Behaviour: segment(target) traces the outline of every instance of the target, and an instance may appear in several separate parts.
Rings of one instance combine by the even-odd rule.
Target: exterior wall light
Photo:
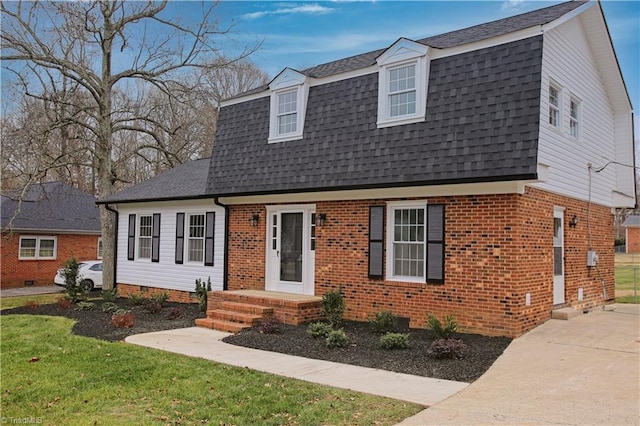
[[[577,226],[578,222],[578,220],[577,215],[573,215],[569,222],[569,226],[572,228],[575,228]]]
[[[324,226],[326,222],[326,214],[322,213],[318,214],[318,225],[320,226]]]
[[[249,220],[250,223],[252,227],[256,227],[258,225],[259,219],[259,215],[258,213],[254,213]]]

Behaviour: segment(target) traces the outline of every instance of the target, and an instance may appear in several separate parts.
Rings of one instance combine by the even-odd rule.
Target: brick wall
[[[25,234],[13,233],[2,235],[1,240],[1,272],[0,287],[5,288],[23,287],[26,280],[33,280],[36,286],[53,285],[54,277],[58,269],[62,267],[64,262],[74,256],[79,260],[94,260],[97,256],[98,235],[55,235],[57,239],[57,258],[53,260],[18,260],[20,235],[29,236]],[[52,236],[52,234],[38,233],[37,236]]]
[[[185,291],[166,289],[119,283],[117,286],[118,297],[129,297],[133,294],[140,295],[149,298],[154,295],[159,295],[163,293],[167,293],[169,297],[168,301],[172,302],[187,303],[195,303],[199,302],[195,293]]]
[[[632,227],[628,227],[626,230],[626,253],[640,253],[640,228]]]
[[[423,327],[428,311],[440,316],[453,313],[464,330],[491,335],[517,336],[550,318],[552,309],[553,269],[553,254],[552,250],[554,206],[565,207],[565,292],[567,305],[577,306],[581,309],[592,308],[603,303],[601,277],[605,283],[609,300],[614,297],[613,270],[613,218],[609,209],[593,205],[588,209],[587,203],[529,188],[524,194],[442,197],[426,199],[430,203],[443,203],[446,207],[445,284],[420,284],[368,279],[368,222],[369,206],[386,204],[386,200],[316,202],[316,211],[327,214],[327,224],[316,227],[315,294],[320,295],[341,285],[347,301],[346,318],[365,321],[374,311],[391,310],[397,315],[410,318],[412,327]],[[265,236],[264,205],[232,206],[230,210],[229,289],[264,289]],[[586,252],[589,245],[599,253],[600,261],[598,269],[586,267]],[[258,227],[250,227],[248,220],[253,212],[260,212],[261,221]],[[578,225],[573,229],[567,224],[574,213],[578,218]],[[591,239],[587,230],[587,213],[590,209]],[[584,300],[578,301],[578,288],[584,289]],[[525,305],[526,293],[530,294],[531,305]]]

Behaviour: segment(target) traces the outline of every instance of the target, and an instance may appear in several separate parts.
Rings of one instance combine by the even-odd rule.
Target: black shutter
[[[444,277],[445,220],[445,206],[442,204],[428,204],[427,208],[427,282],[444,283]]]
[[[176,218],[176,228],[175,251],[175,264],[183,264],[184,246],[184,235],[185,217],[185,213],[177,213]]]
[[[205,250],[204,254],[205,258],[205,266],[213,266],[214,262],[214,240],[215,218],[215,212],[206,212],[205,237]]]
[[[160,220],[161,216],[160,213],[153,213],[152,232],[152,249],[151,262],[159,262],[159,255],[160,233]]]
[[[135,238],[136,218],[136,214],[129,214],[128,231],[128,239],[127,260],[135,260]]]
[[[384,206],[370,206],[369,225],[369,278],[382,278],[383,276],[384,253],[383,246],[384,224]]]

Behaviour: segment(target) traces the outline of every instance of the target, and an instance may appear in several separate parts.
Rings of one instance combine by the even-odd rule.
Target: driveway
[[[482,377],[460,392],[404,421],[400,425],[487,424],[589,425],[640,425],[640,305],[614,304],[576,317],[568,321],[550,320],[514,341],[488,371]]]

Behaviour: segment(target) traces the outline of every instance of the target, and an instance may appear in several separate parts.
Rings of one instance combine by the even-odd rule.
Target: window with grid
[[[203,262],[204,260],[205,225],[205,214],[194,214],[189,216],[188,241],[188,254],[187,256],[188,262]]]
[[[152,241],[152,216],[150,215],[148,216],[140,216],[139,226],[138,241],[138,259],[151,259]]]
[[[394,216],[393,221],[393,275],[400,277],[424,277],[425,255],[425,212],[424,208],[396,208],[393,212]]]
[[[555,85],[549,85],[549,124],[555,127],[560,127],[560,91]]]
[[[389,88],[389,116],[392,117],[415,114],[416,112],[416,76],[415,74],[416,68],[415,64],[411,65],[390,69],[388,78]]]
[[[280,135],[297,132],[297,91],[291,91],[284,93],[278,95],[278,113],[277,117],[278,129],[278,134]]]
[[[570,135],[575,138],[579,138],[579,112],[580,104],[575,98],[571,98],[570,103],[570,110],[569,125]]]
[[[32,259],[56,259],[56,237],[21,237],[19,243],[19,259],[27,260]]]

